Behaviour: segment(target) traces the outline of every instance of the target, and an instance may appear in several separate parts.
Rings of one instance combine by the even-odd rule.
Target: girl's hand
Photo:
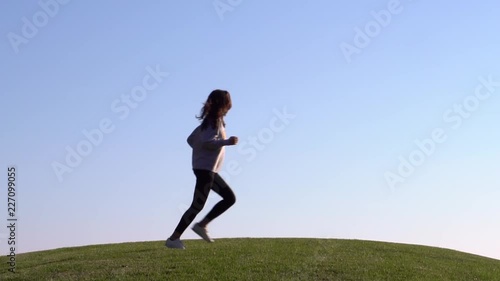
[[[238,137],[234,136],[232,136],[227,140],[229,140],[229,144],[232,145],[236,145],[238,142]]]

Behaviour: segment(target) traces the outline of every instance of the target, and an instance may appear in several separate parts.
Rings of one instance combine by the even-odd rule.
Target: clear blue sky
[[[212,0],[200,1],[77,1],[49,6],[47,14],[37,1],[2,1],[0,5],[1,107],[0,113],[1,223],[7,225],[7,167],[15,164],[18,170],[17,204],[17,253],[70,246],[130,241],[163,240],[169,236],[192,197],[195,178],[191,170],[191,151],[185,139],[198,123],[194,116],[212,89],[221,88],[231,91],[234,106],[226,118],[228,135],[240,136],[240,147],[227,147],[225,164],[236,165],[235,172],[223,171],[237,196],[237,205],[209,226],[214,237],[323,237],[388,241],[429,245],[450,248],[500,259],[499,149],[500,87],[496,81],[482,87],[478,77],[500,81],[498,18],[499,2],[491,0],[475,2],[465,1],[328,1],[231,1],[236,7],[217,13]],[[83,132],[98,129],[101,121],[113,127],[72,170],[59,181],[53,166],[55,162],[66,165],[67,146],[74,150],[87,139]],[[427,156],[413,141],[430,138],[437,127],[444,135]],[[120,99],[140,90],[144,79],[150,89],[132,107]],[[419,164],[411,175],[401,175],[397,168],[412,157]],[[6,226],[0,228],[1,253],[7,253]],[[147,67],[169,73],[168,77],[151,78]],[[284,110],[295,116],[283,124],[275,112]],[[391,186],[385,178],[389,173],[405,180]],[[346,59],[342,45],[358,49]],[[199,218],[219,199],[214,194]],[[197,238],[189,229],[182,238]],[[369,42],[357,30],[369,31]],[[389,10],[376,17],[371,11]],[[468,103],[460,113],[456,104]],[[477,87],[483,98],[473,96]],[[375,17],[384,22],[373,24]]]

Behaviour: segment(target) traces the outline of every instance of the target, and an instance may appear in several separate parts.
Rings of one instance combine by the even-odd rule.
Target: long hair
[[[229,92],[224,90],[216,89],[211,92],[203,106],[200,111],[200,115],[195,117],[202,121],[201,128],[202,130],[206,129],[209,125],[213,128],[217,127],[218,122],[222,122],[223,126],[225,126],[224,117],[231,108],[232,106],[231,98]]]

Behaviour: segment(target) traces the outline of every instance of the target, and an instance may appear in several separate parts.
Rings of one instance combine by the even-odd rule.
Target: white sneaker
[[[196,223],[192,228],[193,231],[206,241],[211,243],[215,241],[209,237],[208,233],[206,228],[200,227],[198,223]]]
[[[165,243],[166,247],[170,248],[179,249],[185,249],[185,247],[181,241],[180,239],[172,240],[169,238],[168,238]]]

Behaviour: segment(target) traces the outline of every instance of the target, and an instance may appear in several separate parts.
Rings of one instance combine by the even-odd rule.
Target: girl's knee
[[[232,196],[228,196],[228,197],[224,199],[228,202],[228,204],[232,206],[233,205],[235,204],[236,200],[236,198],[234,194],[230,195]]]

